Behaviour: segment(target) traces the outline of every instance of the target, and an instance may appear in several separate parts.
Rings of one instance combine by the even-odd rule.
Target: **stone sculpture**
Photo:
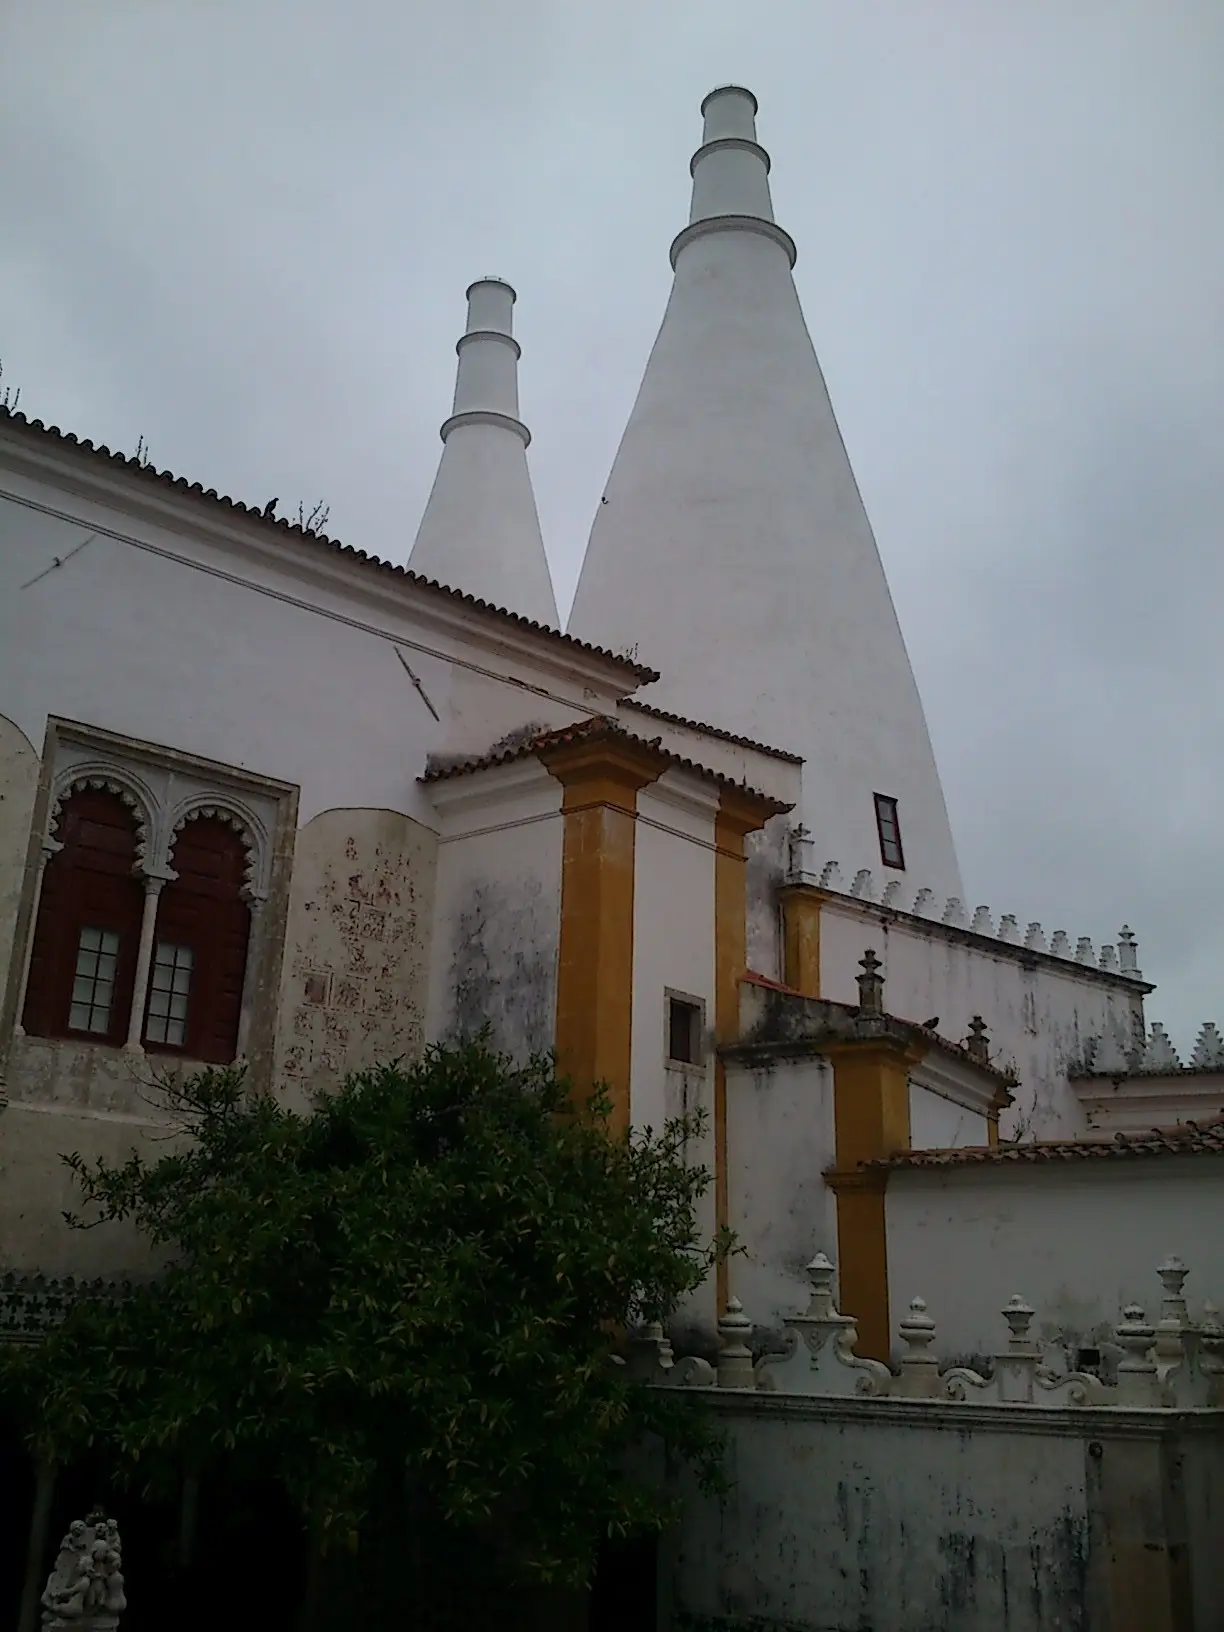
[[[96,1509],[85,1521],[73,1521],[65,1535],[41,1599],[43,1632],[113,1632],[126,1605],[122,1568],[121,1545],[117,1523]]]

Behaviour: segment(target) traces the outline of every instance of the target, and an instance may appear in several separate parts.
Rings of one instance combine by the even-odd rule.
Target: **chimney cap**
[[[512,302],[517,300],[517,293],[513,286],[505,279],[494,275],[489,275],[477,279],[465,290],[465,299],[470,299],[472,292],[478,287],[490,285],[500,286],[509,292]]]
[[[737,84],[727,83],[716,87],[706,94],[701,103],[699,112],[704,116],[707,106],[715,97],[730,93],[746,96],[752,103],[754,117],[759,110],[759,103],[754,93],[745,87]]]

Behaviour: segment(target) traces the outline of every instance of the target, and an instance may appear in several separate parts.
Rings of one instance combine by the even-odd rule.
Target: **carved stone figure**
[[[121,1564],[121,1546],[117,1523],[95,1510],[86,1521],[74,1521],[64,1537],[41,1600],[43,1632],[113,1632],[126,1605]]]

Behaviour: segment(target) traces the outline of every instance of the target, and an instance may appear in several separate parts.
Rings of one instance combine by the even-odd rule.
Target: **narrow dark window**
[[[882,863],[887,867],[904,869],[905,865],[899,823],[897,799],[877,793],[874,797],[876,819]]]
[[[670,998],[668,1012],[668,1057],[672,1062],[691,1065],[699,1062],[701,1013],[699,1005],[676,998]]]
[[[53,1037],[73,1036],[111,1044],[123,1043],[127,1034],[144,899],[143,885],[135,875],[138,840],[135,818],[119,796],[107,790],[88,788],[71,795],[63,804],[54,834],[62,846],[47,863],[35,926],[23,1021],[28,1034]]]

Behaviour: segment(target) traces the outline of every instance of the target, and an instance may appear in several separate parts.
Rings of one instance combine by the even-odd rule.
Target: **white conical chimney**
[[[802,819],[820,856],[839,860],[844,877],[868,866],[886,879],[900,856],[906,878],[943,896],[963,894],[947,813],[923,710],[874,540],[790,275],[797,254],[792,240],[773,220],[767,152],[756,141],[754,96],[728,86],[706,97],[704,140],[694,158],[691,221],[672,243],[674,282],[668,306],[594,523],[568,627],[574,634],[615,649],[633,648],[664,672],[642,699],[805,755]]]
[[[526,456],[531,435],[519,416],[517,373],[520,348],[512,333],[515,291],[504,281],[488,278],[468,288],[468,325],[457,346],[459,359],[452,415],[440,426],[444,451],[408,563],[411,570],[553,627],[559,621]]]

